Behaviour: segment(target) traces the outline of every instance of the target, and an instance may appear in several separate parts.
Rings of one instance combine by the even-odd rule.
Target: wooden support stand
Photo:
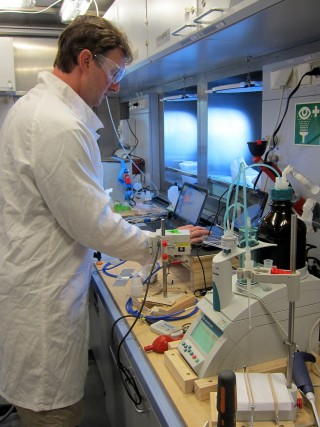
[[[176,348],[172,348],[165,352],[165,364],[184,393],[190,393],[194,392],[198,400],[202,401],[210,399],[210,392],[217,392],[218,376],[214,376],[200,379],[198,377],[185,361]],[[282,358],[274,361],[248,367],[246,367],[247,372],[273,373],[276,372],[286,373],[287,358]],[[176,347],[179,342],[175,341],[172,347]]]

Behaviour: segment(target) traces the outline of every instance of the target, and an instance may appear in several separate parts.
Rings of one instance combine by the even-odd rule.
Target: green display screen
[[[201,350],[207,354],[209,353],[215,344],[222,334],[222,332],[207,316],[203,315],[201,319],[193,330],[190,335],[195,343]]]

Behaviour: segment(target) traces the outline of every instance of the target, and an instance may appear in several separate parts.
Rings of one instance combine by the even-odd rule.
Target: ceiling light
[[[175,102],[184,101],[196,101],[197,99],[197,95],[195,94],[183,94],[179,95],[167,96],[159,100],[162,102],[167,101]]]
[[[253,92],[262,91],[263,89],[262,82],[252,81],[250,83],[246,82],[236,83],[223,85],[214,87],[211,89],[206,91],[206,93],[234,93]]]
[[[31,8],[35,6],[35,0],[0,0],[0,9],[10,9],[27,8]]]
[[[92,0],[64,0],[62,4],[60,9],[60,13],[61,21],[64,23],[69,23],[74,20],[77,16],[82,15],[84,15],[87,11],[90,5]]]

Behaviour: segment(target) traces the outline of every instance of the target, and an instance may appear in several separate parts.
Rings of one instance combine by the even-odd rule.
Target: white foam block
[[[252,393],[254,407],[253,416],[255,421],[270,421],[275,419],[277,410],[279,419],[283,421],[295,419],[295,405],[291,394],[286,385],[286,380],[284,374],[280,373],[269,374],[272,381],[269,381],[268,374],[256,373],[236,373],[237,393],[237,421],[249,421],[252,415],[250,393]],[[246,382],[245,374],[250,380]]]

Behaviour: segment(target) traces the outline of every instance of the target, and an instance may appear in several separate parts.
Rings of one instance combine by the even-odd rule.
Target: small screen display
[[[194,329],[190,334],[193,340],[200,349],[207,354],[209,353],[215,344],[222,334],[222,332],[208,317],[204,315]]]

